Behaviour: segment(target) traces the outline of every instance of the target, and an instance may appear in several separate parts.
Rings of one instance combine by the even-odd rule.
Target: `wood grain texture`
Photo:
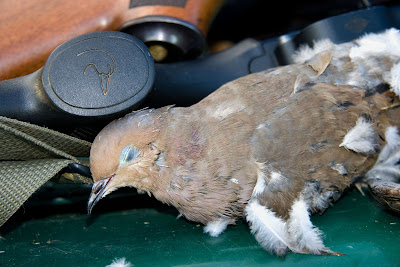
[[[205,35],[211,20],[224,0],[206,0],[188,0],[185,7],[150,5],[141,6],[129,9],[130,0],[87,0],[83,1],[75,0],[64,1],[60,0],[47,1],[43,0],[26,1],[20,0],[0,1],[0,32],[3,38],[0,39],[0,80],[13,78],[31,73],[43,66],[49,55],[57,46],[66,41],[77,36],[88,32],[119,29],[128,22],[145,16],[156,15],[171,16],[189,22],[198,28]]]
[[[80,1],[76,0],[66,1],[59,0],[49,1],[40,0],[34,1],[27,1],[17,0],[15,1],[4,1],[0,2],[0,9],[2,13],[0,17],[0,32],[3,37],[0,42],[0,80],[7,79],[28,74],[34,71],[42,66],[53,49],[63,42],[82,34],[93,31],[112,30],[118,27],[114,18],[121,12],[128,7],[128,0],[104,0],[100,1],[94,0]]]
[[[188,0],[185,7],[183,8],[175,6],[160,6],[158,5],[137,7],[129,10],[122,15],[122,21],[128,21],[148,16],[169,16],[177,18],[183,20],[192,24],[198,28],[203,35],[206,35],[209,29],[210,23],[225,0]]]

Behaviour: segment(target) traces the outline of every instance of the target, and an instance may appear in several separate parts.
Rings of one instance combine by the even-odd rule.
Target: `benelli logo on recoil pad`
[[[87,53],[99,53],[104,54],[100,56],[102,57],[106,57],[110,59],[105,62],[109,61],[110,62],[106,64],[106,67],[97,65],[94,63],[89,63],[85,68],[83,72],[84,75],[88,74],[90,69],[93,69],[96,74],[98,75],[100,83],[100,85],[103,95],[107,95],[109,91],[109,85],[111,76],[115,73],[116,69],[116,62],[112,54],[104,50],[98,49],[88,49],[76,55],[80,56]]]

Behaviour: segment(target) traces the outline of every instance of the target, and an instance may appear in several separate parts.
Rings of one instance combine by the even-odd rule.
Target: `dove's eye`
[[[120,160],[119,167],[120,167],[130,162],[134,161],[140,156],[141,152],[134,146],[130,147],[131,146],[127,146],[123,148],[120,154]]]

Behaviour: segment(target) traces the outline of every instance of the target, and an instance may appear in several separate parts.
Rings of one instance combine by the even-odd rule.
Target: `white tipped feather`
[[[382,32],[366,34],[354,41],[340,44],[334,44],[328,40],[321,40],[314,43],[313,47],[306,45],[301,46],[294,54],[293,61],[296,63],[304,64],[321,54],[328,52],[332,55],[331,66],[330,70],[325,75],[318,71],[318,79],[314,81],[349,85],[366,90],[373,89],[381,84],[385,83],[390,85],[392,90],[396,95],[400,96],[400,30],[392,28]],[[299,91],[304,83],[307,79],[303,77],[299,77],[295,84],[293,94]],[[336,69],[341,70],[348,69],[348,70],[336,76]],[[352,67],[349,68],[350,61]]]
[[[394,28],[392,28],[381,33],[373,33],[367,34],[360,38],[356,40],[357,45],[351,49],[349,54],[352,59],[359,58],[365,58],[373,56],[373,57],[382,55],[386,56],[390,55],[396,57],[400,57],[400,31]]]
[[[390,71],[390,75],[388,83],[389,83],[391,87],[391,91],[395,93],[398,96],[400,96],[400,63],[398,63],[394,65]]]
[[[121,258],[119,259],[115,259],[111,264],[106,266],[107,267],[130,267],[133,265],[129,262],[127,262],[125,258]]]
[[[315,52],[313,48],[312,48],[308,45],[303,45],[293,54],[292,58],[295,64],[296,63],[303,63],[305,62],[314,56],[315,56]]]
[[[331,168],[336,171],[341,175],[347,175],[348,173],[348,172],[344,164],[336,163],[338,164],[331,165]]]
[[[317,212],[321,213],[325,211],[329,206],[331,200],[335,201],[338,200],[341,194],[337,191],[332,191],[330,190],[326,191],[322,191],[318,182],[307,182],[301,194],[303,196],[303,200],[305,201],[309,208],[312,212]]]
[[[311,46],[305,45],[301,46],[298,51],[295,52],[293,56],[293,61],[296,63],[304,63],[312,58],[318,54],[322,52],[328,51],[333,49],[335,45],[328,39],[324,39],[314,42],[313,48],[309,47]]]
[[[294,203],[290,212],[290,218],[287,223],[287,227],[289,235],[291,238],[291,244],[295,244],[298,251],[302,251],[306,250],[314,254],[320,254],[329,250],[325,247],[321,238],[321,234],[322,234],[318,228],[314,227],[310,220],[309,215],[307,204],[301,199]]]
[[[394,93],[399,84],[396,80],[398,75],[394,66],[400,59],[400,32],[396,29],[392,28],[380,33],[373,33],[367,34],[355,41],[356,44],[350,49],[349,56],[357,68],[350,74],[350,78],[348,84],[364,88],[372,88],[383,83],[387,83],[391,85]]]
[[[286,190],[290,182],[290,181],[287,177],[283,176],[280,172],[276,171],[271,171],[270,175],[269,176],[267,187],[269,191],[282,191]]]
[[[391,126],[386,129],[385,134],[386,141],[387,143],[384,147],[380,153],[376,164],[380,164],[386,160],[393,154],[400,149],[400,138],[397,127],[393,126]]]
[[[283,182],[287,180],[287,178],[285,177],[279,172],[272,171],[270,175],[269,185],[277,183],[279,183]]]
[[[294,84],[294,88],[292,94],[290,95],[293,95],[297,93],[309,82],[311,82],[311,78],[307,75],[303,73],[301,74],[299,74],[296,79]]]
[[[347,133],[339,147],[343,146],[348,149],[360,153],[370,154],[375,152],[376,142],[376,135],[371,123],[367,121],[364,117],[360,117],[357,121],[356,126],[354,127]]]
[[[213,237],[217,237],[219,235],[223,232],[224,232],[228,225],[234,222],[234,221],[235,220],[223,218],[225,219],[220,219],[216,221],[208,222],[204,228],[204,233],[208,233],[209,235]]]
[[[253,190],[252,197],[255,197],[263,193],[266,187],[265,176],[264,169],[263,171],[263,166],[262,164],[258,164],[260,165],[258,170],[257,173],[257,181],[255,186]]]
[[[378,178],[390,181],[397,182],[400,178],[400,164],[398,164],[400,161],[400,138],[397,127],[391,126],[386,129],[385,135],[387,143],[382,150],[374,167],[366,174],[366,178]]]
[[[287,241],[288,239],[286,231],[286,223],[281,219],[275,215],[275,213],[261,205],[255,199],[246,206],[245,211],[245,216],[250,226],[250,230],[262,247],[268,251],[272,253],[276,253],[278,255],[284,255],[290,248]]]

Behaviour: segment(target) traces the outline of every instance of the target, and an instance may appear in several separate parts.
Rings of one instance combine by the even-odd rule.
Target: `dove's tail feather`
[[[321,236],[322,234],[318,228],[314,227],[310,220],[307,205],[304,201],[300,199],[294,203],[291,211],[289,220],[285,221],[277,216],[274,212],[259,204],[259,201],[252,199],[245,209],[245,217],[249,224],[251,232],[262,247],[269,252],[283,257],[287,252],[291,251],[304,254],[325,255],[345,255],[340,253],[332,251],[324,246]]]
[[[292,244],[295,244],[295,252],[308,254],[321,255],[343,255],[343,254],[332,251],[325,247],[321,238],[322,232],[316,227],[312,223],[309,216],[308,206],[304,200],[301,199],[293,203],[290,213],[290,217],[287,223],[287,227],[290,238]]]
[[[281,219],[276,216],[275,213],[269,210],[263,206],[259,204],[257,200],[253,200],[246,206],[245,213],[245,217],[249,224],[252,233],[260,244],[265,249],[270,252],[278,255],[283,256],[287,253],[290,248],[287,241],[288,239],[286,231],[286,223]]]

